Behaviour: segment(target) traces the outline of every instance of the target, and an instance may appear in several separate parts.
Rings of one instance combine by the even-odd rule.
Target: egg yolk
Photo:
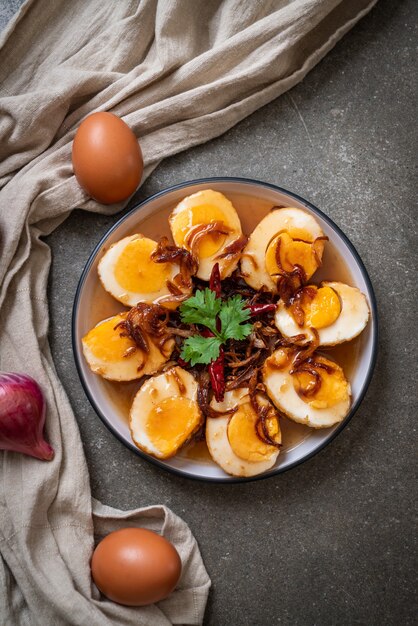
[[[302,295],[301,305],[305,316],[304,326],[319,329],[327,327],[334,323],[341,313],[341,304],[337,294],[331,287],[321,287],[318,289],[315,285],[310,285]],[[291,305],[289,310],[294,316],[294,305]]]
[[[349,385],[344,375],[343,369],[336,364],[322,357],[317,357],[314,359],[334,368],[332,372],[328,372],[324,369],[319,367],[315,368],[320,377],[320,386],[314,394],[307,396],[303,392],[315,387],[315,377],[307,371],[302,370],[295,372],[292,376],[295,389],[298,394],[303,400],[316,409],[324,409],[332,407],[341,402],[347,400],[349,393]]]
[[[307,278],[310,278],[319,266],[318,260],[315,253],[314,244],[310,242],[296,240],[286,231],[275,236],[268,245],[266,252],[265,262],[267,272],[272,276],[286,272],[290,272],[294,269],[295,265],[299,265],[304,269]],[[279,251],[280,267],[278,266],[276,254],[278,245],[280,246]]]
[[[148,415],[145,426],[146,433],[155,447],[166,458],[176,453],[179,448],[195,431],[199,426],[201,422],[201,415],[200,410],[196,402],[184,397],[179,396],[166,398],[155,405]]]
[[[322,287],[318,289],[314,298],[310,303],[308,318],[308,322],[310,326],[318,329],[326,327],[334,323],[341,313],[341,306],[339,298],[336,292],[331,287]]]
[[[273,454],[277,452],[277,448],[263,442],[256,433],[256,425],[258,417],[250,404],[247,403],[240,406],[236,412],[232,416],[228,425],[228,439],[233,452],[240,458],[246,461],[255,463],[269,459]],[[278,422],[275,419],[276,425],[270,424],[269,428],[269,432],[276,430],[276,437],[279,430]]]
[[[102,322],[91,330],[83,339],[84,343],[88,346],[96,358],[104,362],[114,362],[130,357],[125,355],[128,349],[137,346],[129,337],[120,336],[122,329],[114,327],[122,321],[124,316],[118,315]],[[136,350],[131,352],[137,360],[140,351]]]
[[[155,250],[157,246],[156,242],[146,238],[139,238],[133,240],[127,244],[122,252],[117,259],[114,270],[114,274],[117,281],[121,288],[127,291],[137,293],[144,294],[156,292],[162,289],[172,273],[172,265],[168,263],[156,263],[151,259],[151,255]]]
[[[227,225],[226,217],[223,211],[213,204],[201,204],[179,212],[173,220],[172,227],[178,245],[183,245],[186,238],[191,229],[196,226],[209,224],[212,222],[219,221]],[[226,240],[226,235],[215,233],[209,233],[201,238],[197,246],[198,254],[200,258],[207,258],[218,252]]]
[[[266,417],[265,423],[266,429],[269,436],[275,443],[280,444],[282,439],[281,438],[281,432],[279,422],[276,416]],[[259,423],[258,428],[260,435],[263,436],[263,429],[261,423]]]

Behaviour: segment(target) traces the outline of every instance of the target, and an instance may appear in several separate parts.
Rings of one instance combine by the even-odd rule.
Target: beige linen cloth
[[[47,434],[57,454],[52,462],[46,463],[11,452],[1,453],[0,616],[1,624],[56,626],[63,624],[98,626],[114,624],[161,626],[169,624],[201,624],[210,584],[196,543],[187,525],[162,505],[127,512],[115,510],[92,500],[87,469],[77,424],[64,391],[56,375],[48,344],[48,310],[46,286],[51,252],[41,238],[54,230],[75,207],[108,214],[119,211],[123,204],[104,207],[88,198],[76,183],[71,166],[71,143],[80,121],[93,110],[110,110],[123,118],[140,139],[148,175],[163,158],[219,135],[243,118],[297,83],[372,6],[375,0],[141,0],[27,0],[0,40],[0,370],[29,372],[41,385],[47,398]],[[91,580],[89,566],[94,540],[121,526],[142,525],[162,533],[177,546],[183,562],[183,572],[177,592],[157,606],[125,608],[100,597]]]

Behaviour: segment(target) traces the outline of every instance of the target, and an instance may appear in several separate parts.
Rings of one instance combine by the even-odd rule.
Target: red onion
[[[44,460],[51,460],[54,455],[54,450],[45,440],[43,436],[43,429],[45,421],[45,402],[41,389],[34,379],[29,376],[22,374],[0,372],[0,449],[20,452]]]

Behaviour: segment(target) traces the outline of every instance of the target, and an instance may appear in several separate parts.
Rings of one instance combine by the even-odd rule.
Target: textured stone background
[[[79,382],[72,356],[70,330],[71,307],[79,276],[92,248],[116,219],[76,212],[48,240],[54,253],[50,285],[51,321],[50,339],[57,368],[77,415],[90,471],[94,496],[116,507],[127,508],[163,502],[188,521],[199,542],[213,585],[206,616],[207,626],[243,626],[333,624],[394,625],[415,623],[417,607],[414,574],[417,562],[413,534],[416,492],[416,386],[413,379],[417,361],[416,326],[417,214],[413,181],[417,150],[416,119],[416,87],[418,3],[412,1],[381,0],[372,12],[349,33],[297,88],[260,110],[216,140],[165,161],[137,193],[137,201],[177,182],[200,177],[227,175],[248,176],[276,183],[309,199],[329,215],[353,241],[368,268],[376,292],[380,317],[380,351],[374,378],[362,406],[348,426],[330,446],[304,465],[267,481],[232,486],[197,483],[167,474],[131,453],[108,432],[89,405]],[[0,26],[6,23],[21,2],[0,1]]]

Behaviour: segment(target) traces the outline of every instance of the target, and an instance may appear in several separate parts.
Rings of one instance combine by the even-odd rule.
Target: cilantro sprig
[[[252,332],[252,324],[243,324],[249,319],[251,314],[250,309],[246,308],[246,302],[238,295],[236,295],[223,302],[219,314],[219,318],[221,322],[221,331],[223,342],[229,339],[243,340]]]
[[[183,344],[180,357],[193,366],[197,364],[208,364],[219,356],[220,347],[230,339],[244,340],[251,332],[252,324],[246,323],[251,314],[244,301],[238,294],[222,302],[211,289],[206,288],[205,290],[197,290],[194,295],[183,303],[180,308],[181,319],[184,323],[201,325],[210,330],[213,336],[205,337],[201,335],[195,335],[186,339]],[[219,329],[217,319],[220,321]]]
[[[211,330],[216,337],[218,333],[216,326],[216,317],[220,312],[222,305],[222,300],[216,297],[214,292],[207,288],[204,290],[197,290],[194,296],[190,297],[181,305],[180,310],[181,318],[184,323],[193,324],[200,324],[205,326]]]
[[[186,339],[183,344],[180,356],[185,362],[190,362],[192,366],[199,364],[203,364],[207,365],[218,358],[220,350],[221,342],[218,337],[204,337],[199,335],[195,335]]]

